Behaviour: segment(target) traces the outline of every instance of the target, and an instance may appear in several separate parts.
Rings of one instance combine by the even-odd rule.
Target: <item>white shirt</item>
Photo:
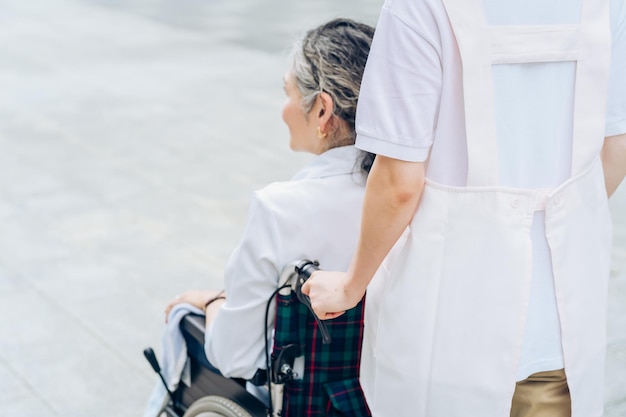
[[[427,177],[439,183],[458,186],[466,185],[467,163],[463,102],[462,66],[455,38],[441,0],[387,0],[381,13],[363,80],[357,115],[357,146],[364,150],[407,161],[427,161]],[[493,67],[498,143],[500,185],[512,187],[542,188],[555,187],[570,177],[572,146],[572,108],[575,73],[575,63],[563,62],[542,64],[498,65]],[[555,298],[549,251],[544,235],[543,212],[538,212],[533,223],[533,281],[524,342],[517,376],[519,380],[535,372],[562,368],[563,364],[560,342],[560,327]],[[580,7],[580,0],[483,0],[486,17],[490,25],[577,23]],[[626,132],[626,5],[623,0],[611,0],[611,25],[613,40],[613,54],[606,120],[606,137]]]
[[[264,318],[266,305],[271,294],[277,288],[279,275],[288,264],[304,258],[320,260],[321,268],[331,270],[347,270],[356,246],[359,232],[365,180],[360,168],[360,151],[351,146],[332,149],[318,156],[294,177],[291,181],[274,183],[256,192],[252,200],[247,225],[240,243],[229,259],[225,272],[225,287],[227,299],[207,333],[205,349],[208,360],[225,375],[231,377],[251,378],[258,368],[265,369],[264,336]],[[270,314],[268,327],[273,329],[274,315]]]

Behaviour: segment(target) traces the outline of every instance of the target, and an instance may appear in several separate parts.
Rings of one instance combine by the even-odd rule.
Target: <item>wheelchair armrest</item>
[[[203,316],[194,314],[187,314],[182,320],[180,326],[183,333],[186,339],[192,338],[194,342],[193,345],[202,347],[204,346],[205,330],[205,320]],[[253,385],[260,386],[267,384],[267,371],[263,369],[258,369],[254,376],[250,381]],[[196,353],[197,349],[195,351],[192,347],[190,354],[196,356],[196,360],[202,364],[204,364],[204,357],[198,357],[200,353]],[[236,381],[242,385],[245,385],[244,380],[233,378]]]
[[[216,369],[209,363],[204,351],[205,331],[205,320],[203,315],[187,314],[181,321],[179,326],[187,345],[188,356],[192,358],[200,365],[212,371],[216,371]]]
[[[187,314],[181,321],[180,327],[184,334],[187,334],[193,337],[197,341],[203,345],[204,345],[205,327],[205,320],[203,316],[194,314]]]

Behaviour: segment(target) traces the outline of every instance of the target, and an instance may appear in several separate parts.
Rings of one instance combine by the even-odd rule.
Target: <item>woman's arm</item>
[[[206,322],[208,327],[213,320],[216,313],[215,306],[211,310],[212,315],[209,314],[209,308],[206,308],[206,304],[211,300],[221,295],[221,292],[213,290],[189,290],[177,296],[166,306],[165,313],[165,320],[167,324],[170,310],[177,304],[186,303],[202,310],[206,310]],[[218,299],[210,304],[220,306],[224,301],[223,299]]]
[[[601,157],[604,171],[607,194],[610,197],[618,187],[626,175],[626,134],[614,136],[605,138],[601,154]]]
[[[317,271],[302,289],[310,296],[313,308],[318,316],[323,319],[334,318],[356,305],[362,297],[369,283],[382,262],[411,220],[417,208],[425,180],[424,163],[402,161],[382,156],[377,156],[369,176],[366,187],[360,236],[357,248],[350,267],[347,273],[322,271]]]

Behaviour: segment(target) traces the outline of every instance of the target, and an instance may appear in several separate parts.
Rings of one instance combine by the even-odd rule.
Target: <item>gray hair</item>
[[[302,98],[301,105],[306,115],[310,112],[318,95],[323,92],[330,95],[334,103],[334,115],[345,122],[347,130],[339,128],[337,132],[332,132],[335,136],[336,146],[355,143],[355,123],[356,109],[362,77],[374,32],[374,27],[347,19],[335,19],[305,33],[304,37],[296,44],[292,53],[292,74]]]

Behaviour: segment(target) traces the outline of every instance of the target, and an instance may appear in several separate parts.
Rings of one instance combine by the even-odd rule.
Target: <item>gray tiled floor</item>
[[[334,16],[348,16],[374,23],[382,0],[263,0],[219,1],[191,0],[4,0],[0,1],[0,245],[0,417],[128,417],[140,415],[155,378],[140,354],[145,345],[158,345],[164,305],[174,294],[188,288],[221,286],[221,270],[240,233],[251,191],[269,182],[290,177],[309,157],[291,154],[287,148],[287,132],[280,119],[282,78],[288,47],[301,31]],[[608,416],[626,416],[626,239],[626,191],[623,187],[613,201],[616,240],[609,323]]]

